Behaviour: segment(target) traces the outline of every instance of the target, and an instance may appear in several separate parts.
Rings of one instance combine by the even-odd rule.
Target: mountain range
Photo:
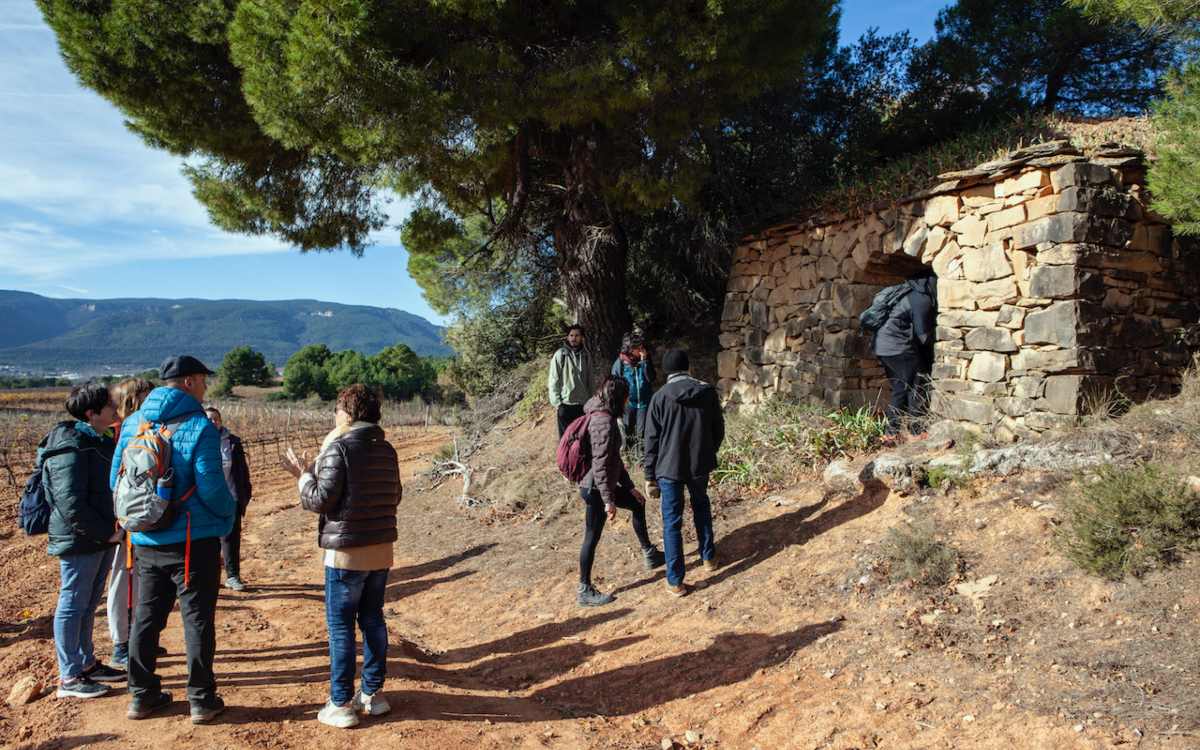
[[[271,363],[281,367],[290,355],[307,344],[324,344],[334,351],[353,349],[368,355],[402,342],[421,355],[449,355],[451,351],[442,340],[442,328],[419,316],[396,309],[303,300],[268,301],[134,298],[97,300],[48,298],[28,292],[0,290],[0,369],[36,373],[79,372],[86,375],[110,372],[131,372],[156,367],[169,354],[193,353],[215,370],[228,350],[244,344],[262,352]]]

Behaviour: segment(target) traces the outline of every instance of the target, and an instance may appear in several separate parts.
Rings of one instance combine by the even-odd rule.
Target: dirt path
[[[391,641],[387,695],[395,711],[350,731],[331,730],[314,721],[329,692],[321,568],[313,516],[296,508],[294,484],[285,474],[259,478],[243,541],[245,593],[221,592],[216,673],[229,709],[218,725],[194,728],[185,718],[181,629],[174,615],[163,638],[170,654],[160,662],[166,688],[176,691],[176,705],[167,715],[138,723],[124,720],[125,693],[85,703],[44,698],[26,707],[0,709],[0,746],[26,749],[207,747],[288,748],[658,748],[664,738],[708,748],[1011,748],[1192,747],[1186,734],[1144,745],[1130,725],[1079,700],[1065,706],[1048,696],[1075,671],[1062,673],[1024,655],[1035,650],[1029,640],[1066,650],[1056,595],[1021,603],[1023,575],[1040,582],[1058,564],[1035,544],[1030,557],[1015,560],[1004,540],[1044,536],[1044,515],[1027,507],[1009,510],[989,495],[954,503],[952,512],[989,518],[989,525],[963,523],[989,551],[975,562],[1014,581],[984,612],[961,600],[927,597],[872,582],[866,553],[903,514],[907,501],[880,489],[852,498],[827,498],[813,485],[774,498],[723,506],[717,513],[718,549],[725,566],[705,578],[689,555],[690,577],[706,586],[684,600],[666,597],[659,575],[645,573],[627,521],[606,528],[597,562],[598,584],[619,596],[608,608],[581,611],[573,602],[579,527],[578,508],[561,482],[534,486],[555,498],[517,514],[462,510],[452,486],[425,492],[413,475],[448,437],[433,430],[397,440],[406,486],[396,567],[391,574],[386,611]],[[54,674],[49,627],[58,582],[42,541],[10,534],[0,545],[0,687],[5,692],[21,674]],[[1072,591],[1072,611],[1089,612],[1108,591],[1096,588]],[[506,438],[537,453],[553,438],[516,432]],[[99,651],[108,653],[105,622],[97,620]],[[651,512],[652,536],[661,527]]]

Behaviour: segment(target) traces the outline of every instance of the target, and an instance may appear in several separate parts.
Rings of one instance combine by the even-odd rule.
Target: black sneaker
[[[580,583],[577,594],[577,601],[580,606],[589,607],[602,606],[612,602],[616,599],[611,595],[602,593],[589,584],[584,584]]]
[[[643,550],[644,563],[646,570],[653,570],[665,564],[665,556],[663,552],[652,546],[653,547]]]
[[[60,699],[67,698],[80,698],[84,699],[100,697],[108,693],[110,688],[93,681],[86,676],[63,681],[56,692],[56,698]]]
[[[195,725],[208,724],[226,709],[225,705],[223,701],[219,696],[215,696],[212,700],[204,704],[196,703],[192,704],[190,710],[191,723]]]
[[[157,712],[170,706],[172,702],[171,692],[163,691],[156,696],[148,698],[134,698],[129,705],[126,716],[131,720],[139,720],[147,718]]]
[[[100,662],[96,662],[92,667],[84,672],[84,677],[96,682],[105,683],[111,683],[122,682],[127,679],[127,672],[113,668]]]
[[[233,591],[240,592],[245,591],[246,587],[245,585],[238,576],[229,576],[225,582],[225,587]]]

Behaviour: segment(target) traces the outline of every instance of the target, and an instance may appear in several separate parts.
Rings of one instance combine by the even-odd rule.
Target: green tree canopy
[[[419,206],[410,222],[430,223],[429,214],[483,222],[486,235],[470,259],[512,258],[550,243],[568,303],[603,347],[613,349],[629,323],[625,305],[626,223],[630,217],[668,204],[695,189],[707,165],[696,156],[697,131],[772,82],[793,74],[835,20],[834,0],[763,0],[608,2],[604,0],[494,3],[469,0],[322,3],[311,0],[115,0],[37,0],[71,70],[86,84],[117,104],[148,143],[200,162],[187,172],[216,224],[235,231],[276,234],[307,250],[345,247],[359,253],[386,218],[378,198],[385,189],[416,196]]]
[[[220,393],[229,393],[234,385],[268,385],[273,381],[274,373],[264,355],[248,346],[239,346],[227,352],[217,372],[220,383]]]

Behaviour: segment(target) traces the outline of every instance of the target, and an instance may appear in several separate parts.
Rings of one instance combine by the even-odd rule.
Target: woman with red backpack
[[[591,583],[591,573],[594,557],[606,520],[615,519],[618,506],[631,511],[633,528],[642,549],[646,568],[651,571],[664,563],[663,553],[651,543],[647,531],[645,513],[645,498],[636,489],[621,458],[621,442],[619,419],[624,416],[630,388],[624,379],[608,375],[583,409],[588,421],[587,438],[590,444],[591,467],[579,485],[580,494],[586,504],[585,517],[585,531],[580,554],[580,577],[576,599],[581,606],[600,606],[614,601],[614,596],[599,592]]]

